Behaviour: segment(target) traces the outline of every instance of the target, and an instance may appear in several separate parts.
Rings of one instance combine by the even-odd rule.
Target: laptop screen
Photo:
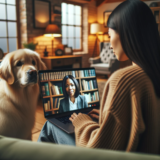
[[[80,68],[80,69],[48,70],[39,71],[40,88],[43,105],[45,117],[47,117],[51,115],[54,115],[72,111],[75,111],[83,109],[92,107],[95,108],[100,106],[99,97],[98,87],[97,83],[95,69],[93,68]]]

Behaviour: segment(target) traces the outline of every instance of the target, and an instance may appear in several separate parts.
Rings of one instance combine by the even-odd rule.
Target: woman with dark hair
[[[85,108],[89,107],[88,106],[88,104],[86,99],[85,96],[80,95],[79,89],[79,85],[77,80],[71,75],[66,75],[68,76],[65,76],[62,83],[62,87],[63,93],[65,98],[60,101],[59,113],[67,112],[68,111],[75,110]]]
[[[70,119],[75,127],[76,145],[94,148],[102,148],[118,150],[132,151],[152,153],[160,153],[160,93],[160,40],[156,22],[151,10],[145,3],[139,0],[127,0],[115,8],[109,17],[107,24],[109,29],[110,42],[114,53],[119,61],[124,61],[130,59],[133,63],[133,65],[114,72],[108,80],[104,88],[104,92],[102,97],[100,110],[94,110],[89,115],[99,112],[99,123],[94,123],[88,115],[74,113]]]
[[[143,2],[139,0],[128,0],[123,2],[115,8],[109,17],[107,24],[109,28],[110,43],[114,53],[119,61],[124,61],[130,59],[133,63],[133,65],[119,70],[112,74],[104,87],[101,103],[100,110],[93,110],[88,115],[80,113],[79,114],[73,113],[70,118],[75,128],[75,133],[76,145],[91,148],[100,148],[118,150],[159,154],[160,152],[160,92],[160,42],[159,35],[155,19],[149,7]],[[98,123],[93,121],[91,117],[96,117],[99,119]],[[99,116],[95,116],[95,113],[99,113]],[[70,144],[66,142],[65,144]]]

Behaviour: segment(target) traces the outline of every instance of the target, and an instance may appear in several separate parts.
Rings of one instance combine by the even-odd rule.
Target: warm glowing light
[[[49,37],[61,37],[61,34],[44,34],[44,36]]]
[[[102,24],[96,23],[92,23],[90,27],[90,33],[93,34],[98,34],[96,33],[100,34],[104,33],[101,31],[103,31],[103,27]]]

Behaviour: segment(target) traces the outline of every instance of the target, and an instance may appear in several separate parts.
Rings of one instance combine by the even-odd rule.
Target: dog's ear
[[[35,53],[38,67],[38,70],[46,70],[47,68],[45,64],[41,59],[39,54],[36,52]]]
[[[14,76],[12,70],[12,60],[13,58],[11,53],[8,53],[4,58],[1,63],[0,66],[0,78],[6,80],[4,81],[8,81],[6,82],[11,85],[12,84],[14,83]]]

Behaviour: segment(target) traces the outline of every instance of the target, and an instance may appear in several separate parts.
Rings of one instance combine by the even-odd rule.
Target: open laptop
[[[98,109],[100,105],[98,87],[96,77],[95,69],[93,68],[72,68],[74,69],[69,69],[49,70],[40,70],[39,73],[39,82],[41,95],[43,104],[44,114],[45,118],[52,123],[66,132],[70,134],[70,133],[74,133],[74,128],[72,124],[69,120],[69,118],[73,112],[77,113],[81,112],[82,113],[89,113],[92,109],[96,108]],[[77,81],[79,85],[80,91],[80,95],[85,96],[84,98],[87,100],[88,107],[86,108],[73,110],[60,113],[59,114],[59,109],[61,101],[61,100],[65,98],[63,94],[62,85],[63,78],[67,75],[72,75]],[[69,99],[68,97],[68,101],[69,103]]]

